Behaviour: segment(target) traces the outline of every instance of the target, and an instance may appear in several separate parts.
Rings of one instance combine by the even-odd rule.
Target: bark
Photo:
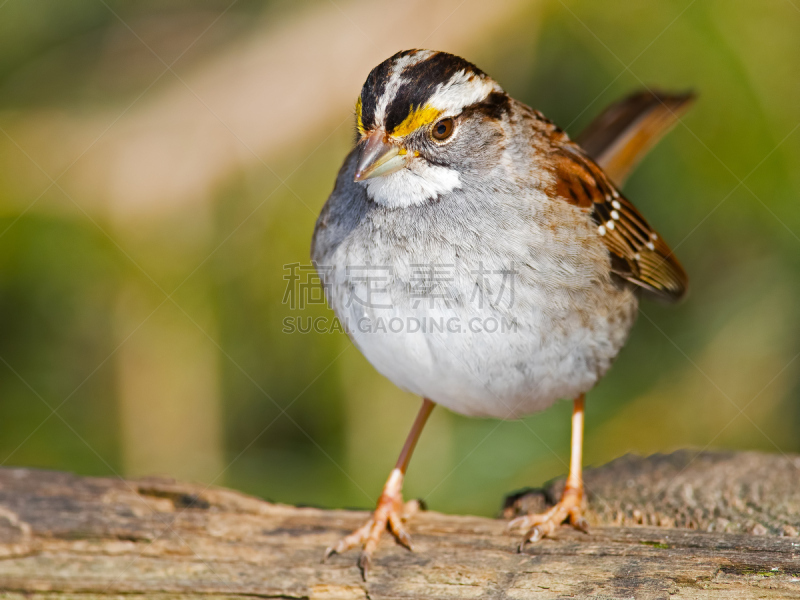
[[[554,598],[567,596],[613,598],[800,597],[800,484],[800,457],[741,453],[677,453],[668,456],[626,457],[587,473],[589,535],[564,527],[554,537],[517,553],[518,534],[506,533],[504,520],[423,512],[410,525],[416,551],[410,553],[385,536],[375,558],[368,583],[361,582],[354,552],[320,563],[324,548],[365,520],[366,512],[294,507],[269,503],[233,491],[160,479],[125,480],[80,477],[65,473],[8,468],[0,470],[0,598],[245,598]],[[507,501],[507,515],[557,496],[561,482]]]

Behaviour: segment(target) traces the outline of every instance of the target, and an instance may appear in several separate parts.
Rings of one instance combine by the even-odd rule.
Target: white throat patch
[[[415,159],[406,167],[388,175],[366,180],[362,184],[366,186],[368,197],[377,203],[388,208],[402,208],[420,204],[432,200],[461,186],[460,176],[456,170],[436,165],[432,165],[423,159]]]

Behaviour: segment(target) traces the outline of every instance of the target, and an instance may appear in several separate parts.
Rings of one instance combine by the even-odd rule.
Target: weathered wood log
[[[591,597],[614,598],[800,597],[800,458],[749,453],[732,454],[683,452],[646,458],[627,457],[586,473],[592,530],[586,535],[564,526],[555,536],[517,553],[518,534],[506,533],[504,520],[430,513],[419,514],[410,526],[416,549],[411,553],[385,538],[374,562],[368,583],[361,582],[354,553],[319,562],[325,547],[364,521],[365,512],[293,507],[268,503],[233,491],[160,479],[126,480],[79,477],[64,473],[8,468],[0,470],[0,598],[247,598],[526,598]],[[556,495],[558,482],[543,491],[512,499],[507,512]]]

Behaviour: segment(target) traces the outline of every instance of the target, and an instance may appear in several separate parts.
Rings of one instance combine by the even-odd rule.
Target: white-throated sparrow
[[[411,541],[403,526],[402,480],[416,441],[435,403],[466,415],[513,418],[542,410],[560,398],[574,398],[572,456],[566,489],[560,502],[545,514],[522,517],[511,524],[529,529],[525,540],[537,541],[566,519],[583,529],[581,455],[584,394],[603,376],[622,347],[635,320],[639,293],[673,301],[684,296],[688,278],[668,247],[592,158],[540,113],[510,98],[493,79],[462,58],[442,52],[414,50],[397,53],[370,72],[357,103],[357,145],[342,165],[334,190],[318,218],[311,253],[324,285],[329,302],[355,344],[375,368],[399,386],[423,397],[423,405],[371,519],[361,528],[327,550],[326,556],[364,544],[359,564],[365,577],[381,533],[387,528],[408,548]],[[630,156],[613,168],[623,177],[627,166],[663,131],[670,119],[644,119],[643,135],[626,140],[622,134],[631,114],[653,115],[644,110],[605,114],[609,123],[586,140],[617,157],[626,151]],[[623,145],[612,153],[612,142]]]

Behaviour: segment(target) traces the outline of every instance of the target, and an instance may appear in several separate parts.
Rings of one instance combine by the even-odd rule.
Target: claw
[[[394,486],[389,486],[392,481],[391,477],[379,500],[376,508],[372,515],[363,526],[343,538],[336,544],[326,549],[323,562],[334,554],[341,554],[352,548],[361,545],[363,549],[359,558],[358,563],[362,578],[366,581],[372,562],[372,556],[378,545],[382,533],[388,529],[394,536],[398,543],[413,551],[411,539],[403,523],[419,510],[419,502],[413,501],[404,504],[401,495],[399,481],[394,481]]]
[[[371,565],[372,561],[371,553],[364,550],[361,554],[358,561],[358,566],[361,572],[362,578],[364,582],[366,582]]]
[[[519,529],[531,527],[528,523],[532,516],[523,515],[525,516],[516,517],[507,524],[506,529],[508,531],[515,529]]]
[[[537,525],[531,531],[527,539],[528,542],[532,544],[537,542],[541,540],[543,536],[543,531],[541,527]]]
[[[542,528],[538,525],[532,527],[532,528],[519,545],[518,548],[518,553],[522,553],[524,549],[527,544],[534,544],[541,540],[544,537],[545,533]]]
[[[542,514],[527,515],[516,518],[509,522],[507,529],[520,528],[528,528],[528,533],[518,548],[518,552],[522,552],[528,543],[535,543],[552,534],[561,523],[568,519],[571,525],[584,533],[588,533],[588,524],[581,514],[582,489],[567,487],[564,492],[560,501],[554,506]]]
[[[574,527],[584,533],[589,534],[589,527],[588,523],[585,518],[579,517],[573,521],[572,524]]]
[[[410,551],[413,551],[410,534],[408,534],[403,525],[404,517],[399,516],[395,513],[390,513],[388,517],[388,524],[390,529],[394,534],[398,542]]]

